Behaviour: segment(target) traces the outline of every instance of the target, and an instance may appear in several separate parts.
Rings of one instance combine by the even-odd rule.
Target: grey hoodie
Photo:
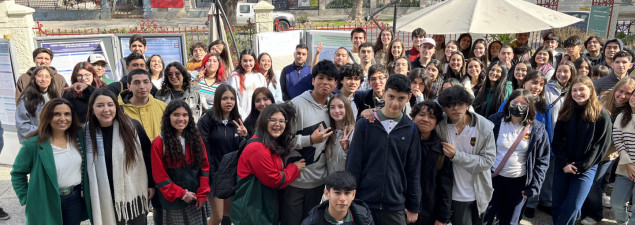
[[[545,99],[547,103],[551,106],[550,112],[551,116],[551,133],[555,129],[555,125],[558,119],[559,112],[561,108],[565,98],[564,96],[559,98],[562,93],[567,91],[569,89],[563,87],[555,80],[551,80],[546,84],[545,89]]]

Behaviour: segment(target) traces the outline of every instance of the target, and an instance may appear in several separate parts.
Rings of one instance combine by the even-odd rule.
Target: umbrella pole
[[[396,29],[397,13],[397,4],[401,1],[399,0],[394,0],[389,3],[383,6],[367,16],[365,19],[367,21],[373,21],[377,27],[381,27],[379,23],[376,21],[375,16],[376,15],[387,8],[393,5],[394,5],[394,18],[393,29],[393,33],[396,33]]]
[[[237,54],[241,54],[240,53],[238,50],[236,42],[234,36],[233,30],[229,22],[229,21],[220,1],[215,1],[216,6],[217,6],[220,11],[220,13],[225,21],[229,30],[233,45]],[[222,29],[221,27],[220,29]]]

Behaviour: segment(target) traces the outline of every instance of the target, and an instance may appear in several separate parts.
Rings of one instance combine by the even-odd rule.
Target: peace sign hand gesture
[[[347,132],[347,127],[349,126],[345,126],[344,133],[343,137],[339,140],[339,142],[341,146],[344,151],[347,151],[349,147],[350,141],[349,139],[351,135],[353,132],[354,128]]]
[[[322,129],[322,124],[320,124],[316,130],[311,134],[310,138],[311,144],[314,144],[321,143],[327,139],[332,133],[331,128]]]
[[[243,137],[247,136],[247,130],[243,123],[241,119],[239,119],[239,123],[238,124],[235,120],[231,121],[236,125],[237,129],[237,132],[239,136]]]

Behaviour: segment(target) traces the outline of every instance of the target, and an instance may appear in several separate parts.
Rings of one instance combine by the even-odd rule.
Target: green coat
[[[43,224],[62,225],[63,223],[61,208],[61,203],[55,162],[50,141],[38,143],[38,136],[34,136],[23,141],[23,145],[16,158],[11,173],[11,177],[12,185],[19,199],[21,205],[26,205],[26,224]],[[84,210],[82,210],[82,219],[92,219],[91,205],[90,200],[88,178],[86,167],[84,136],[80,129],[77,141],[79,145],[80,154],[82,155],[82,181],[85,205]],[[27,180],[27,174],[30,174],[30,179]]]

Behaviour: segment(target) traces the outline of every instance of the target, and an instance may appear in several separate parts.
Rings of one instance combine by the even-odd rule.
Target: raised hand
[[[64,91],[75,91],[76,93],[80,93],[84,91],[88,86],[88,84],[81,82],[75,82],[75,83],[68,87],[64,88]]]
[[[350,142],[350,137],[353,132],[354,129],[351,129],[348,133],[347,131],[347,127],[349,126],[345,126],[343,138],[339,140],[339,142],[343,150],[346,151],[348,150]]]
[[[322,143],[324,141],[332,134],[331,128],[327,128],[322,130],[322,124],[320,124],[318,128],[312,133],[310,137],[311,143],[312,144]]]
[[[321,41],[320,43],[316,48],[316,54],[318,54],[322,51],[323,47],[322,42]]]
[[[239,123],[238,124],[235,120],[231,121],[236,125],[237,129],[237,132],[239,136],[244,137],[247,135],[247,130],[243,123],[241,119],[239,119]]]

